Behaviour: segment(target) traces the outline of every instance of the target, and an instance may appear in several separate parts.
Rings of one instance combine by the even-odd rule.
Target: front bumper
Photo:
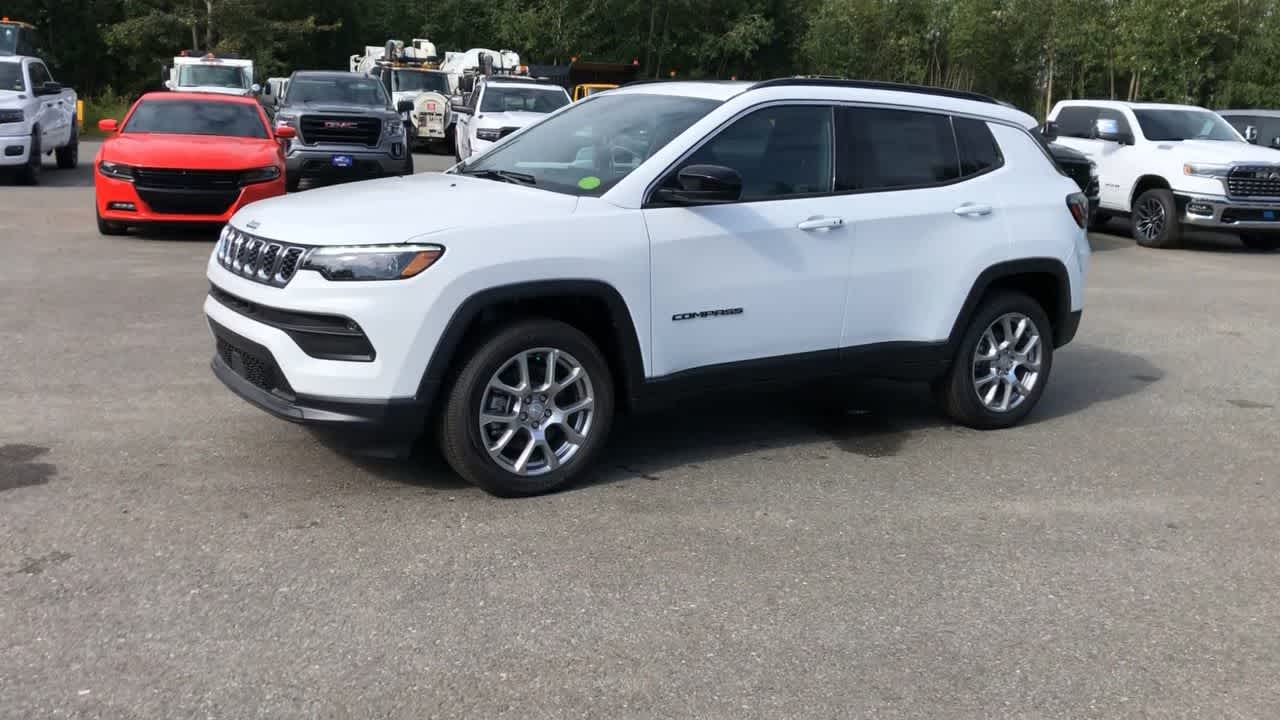
[[[340,178],[349,177],[372,178],[387,175],[398,175],[405,171],[409,151],[404,141],[398,141],[374,148],[346,145],[310,145],[292,144],[286,154],[286,169],[289,176],[312,178]],[[337,156],[349,157],[352,162],[350,167],[334,166],[333,159]]]
[[[28,134],[21,136],[0,136],[0,167],[20,167],[26,165],[29,161],[31,138]]]
[[[1191,226],[1224,230],[1272,231],[1280,233],[1280,199],[1270,200],[1247,200],[1233,199],[1223,196],[1184,194],[1176,194],[1182,222]]]
[[[132,183],[103,176],[95,170],[95,205],[99,216],[105,220],[129,224],[159,223],[164,224],[225,224],[241,208],[253,202],[286,194],[284,177],[272,181],[243,186],[238,195],[221,213],[160,212],[143,200],[136,186]],[[122,204],[132,205],[133,210],[122,209]]]

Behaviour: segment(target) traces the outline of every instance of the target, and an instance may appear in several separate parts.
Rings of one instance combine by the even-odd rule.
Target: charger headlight
[[[99,163],[99,172],[103,175],[111,178],[130,182],[134,182],[134,170],[131,166],[110,162],[104,160]]]
[[[420,274],[436,262],[444,253],[443,246],[426,244],[403,245],[328,246],[312,249],[303,260],[300,268],[317,271],[329,281],[371,281],[408,279]]]
[[[253,169],[246,171],[241,174],[241,184],[252,184],[271,181],[279,178],[281,174],[280,167],[273,165]]]

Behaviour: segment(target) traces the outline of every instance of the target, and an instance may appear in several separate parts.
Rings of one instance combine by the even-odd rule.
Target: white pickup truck
[[[74,91],[55,82],[44,63],[37,58],[20,56],[0,56],[0,171],[16,170],[20,180],[28,184],[36,184],[42,168],[42,156],[55,153],[58,167],[64,169],[74,168],[78,163],[77,99]]]
[[[1074,100],[1056,104],[1045,127],[1059,143],[1081,152],[1096,164],[1100,183],[1100,207],[1095,221],[1100,224],[1117,215],[1131,215],[1133,237],[1143,246],[1159,248],[1178,247],[1185,227],[1196,227],[1237,233],[1245,246],[1260,250],[1280,250],[1280,153],[1251,144],[1217,113],[1194,106],[1106,101]]]

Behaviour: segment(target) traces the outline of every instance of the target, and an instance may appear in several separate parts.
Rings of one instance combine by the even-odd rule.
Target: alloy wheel
[[[1002,315],[990,324],[980,338],[973,355],[973,386],[979,400],[987,410],[998,413],[1008,412],[1020,406],[1035,390],[1040,380],[1042,361],[1042,336],[1037,326],[1028,316],[1015,312]]]
[[[1151,240],[1159,238],[1164,231],[1167,220],[1165,207],[1156,197],[1148,197],[1139,204],[1134,221],[1139,233],[1146,239]]]
[[[480,403],[478,420],[481,439],[490,458],[503,469],[518,476],[531,477],[553,472],[572,460],[585,445],[593,427],[595,396],[592,381],[582,364],[570,354],[558,349],[545,347],[525,350],[507,360],[492,376],[485,388]]]

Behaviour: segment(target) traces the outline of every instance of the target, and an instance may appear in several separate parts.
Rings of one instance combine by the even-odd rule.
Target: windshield
[[[431,91],[448,95],[447,77],[443,74],[423,71],[394,71],[394,86],[396,92],[414,92]]]
[[[1241,141],[1226,121],[1214,113],[1198,110],[1139,110],[1134,111],[1143,135],[1150,141],[1208,140],[1225,141]]]
[[[0,63],[0,90],[8,90],[22,92],[24,89],[24,83],[21,70],[21,64],[12,62]]]
[[[506,86],[489,86],[485,90],[479,111],[492,113],[514,111],[521,111],[539,113],[549,113],[570,103],[567,94],[559,88],[518,87]]]
[[[389,104],[382,86],[377,80],[363,76],[353,75],[347,77],[298,77],[290,82],[287,99],[288,104],[330,103],[347,104],[384,108]]]
[[[0,24],[0,55],[13,55],[18,54],[17,49],[19,36],[22,31],[21,27],[10,24]]]
[[[178,85],[182,87],[218,87],[240,89],[249,89],[248,77],[243,68],[235,66],[208,64],[200,65],[180,65]]]
[[[457,172],[524,184],[562,193],[583,196],[598,196],[610,189],[655,153],[720,104],[716,101],[699,98],[628,93],[607,95],[581,102],[535,125],[460,168]]]
[[[264,139],[269,137],[264,121],[256,107],[245,103],[195,100],[152,100],[141,102],[126,123],[123,133],[144,133],[206,135]]]

